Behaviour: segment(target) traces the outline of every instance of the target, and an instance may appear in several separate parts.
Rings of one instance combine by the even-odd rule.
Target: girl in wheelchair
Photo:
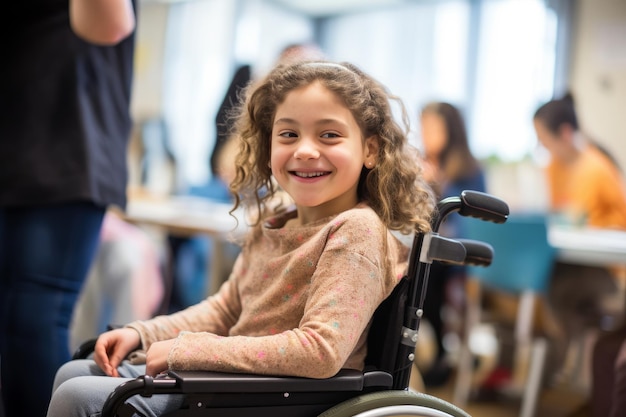
[[[230,276],[216,294],[180,312],[132,323],[99,336],[92,359],[71,361],[62,366],[57,373],[47,417],[93,416],[99,413],[109,393],[125,380],[145,374],[155,376],[167,370],[202,370],[325,378],[335,375],[342,368],[363,369],[369,324],[376,307],[388,296],[405,271],[409,249],[391,232],[427,232],[436,201],[422,176],[417,151],[408,144],[406,115],[399,99],[389,93],[385,87],[349,63],[303,62],[275,68],[266,78],[248,88],[234,127],[240,150],[236,162],[237,175],[231,186],[236,207],[242,206],[257,214]],[[154,416],[180,407],[180,395],[160,395],[149,398],[133,397],[133,406],[146,416]],[[404,116],[402,126],[392,116],[391,103],[396,100]],[[275,204],[279,189],[290,197],[290,203]]]

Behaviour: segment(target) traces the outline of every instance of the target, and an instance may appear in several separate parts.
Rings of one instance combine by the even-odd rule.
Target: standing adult
[[[59,366],[70,359],[68,329],[75,303],[97,247],[101,224],[107,205],[125,207],[127,175],[126,152],[131,126],[129,111],[134,49],[135,4],[130,0],[40,0],[34,2],[11,2],[2,13],[10,30],[10,42],[4,43],[4,63],[0,71],[0,358],[2,397],[8,416],[45,416],[55,373]]]

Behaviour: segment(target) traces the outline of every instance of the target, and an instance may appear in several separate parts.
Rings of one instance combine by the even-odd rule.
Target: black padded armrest
[[[319,379],[292,377],[279,377],[259,375],[198,371],[169,371],[169,376],[177,379],[181,392],[210,392],[215,393],[238,392],[254,392],[258,393],[277,392],[308,392],[319,391],[323,392],[338,391],[363,391],[365,376],[361,371],[344,369],[334,376],[326,379]],[[385,380],[384,374],[391,380],[391,376],[383,372],[378,372],[382,375],[368,375],[368,379],[373,383],[380,384]]]

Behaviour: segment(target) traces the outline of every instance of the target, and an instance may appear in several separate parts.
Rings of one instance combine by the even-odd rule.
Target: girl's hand
[[[123,360],[127,357],[129,353],[140,347],[140,335],[136,330],[129,328],[120,328],[103,333],[98,338],[94,350],[94,359],[96,363],[107,375],[117,377],[119,376],[117,368]]]
[[[174,344],[176,339],[171,339],[152,343],[146,354],[146,375],[152,376],[154,377],[160,373],[168,369],[167,359],[170,351]]]

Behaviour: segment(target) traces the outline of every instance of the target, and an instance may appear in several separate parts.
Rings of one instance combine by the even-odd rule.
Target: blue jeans
[[[70,359],[69,342],[69,326],[76,301],[98,246],[100,229],[105,209],[88,202],[77,202],[44,206],[12,208],[0,208],[0,352],[1,388],[7,417],[19,416],[40,417],[45,416],[56,372],[59,367]]]

